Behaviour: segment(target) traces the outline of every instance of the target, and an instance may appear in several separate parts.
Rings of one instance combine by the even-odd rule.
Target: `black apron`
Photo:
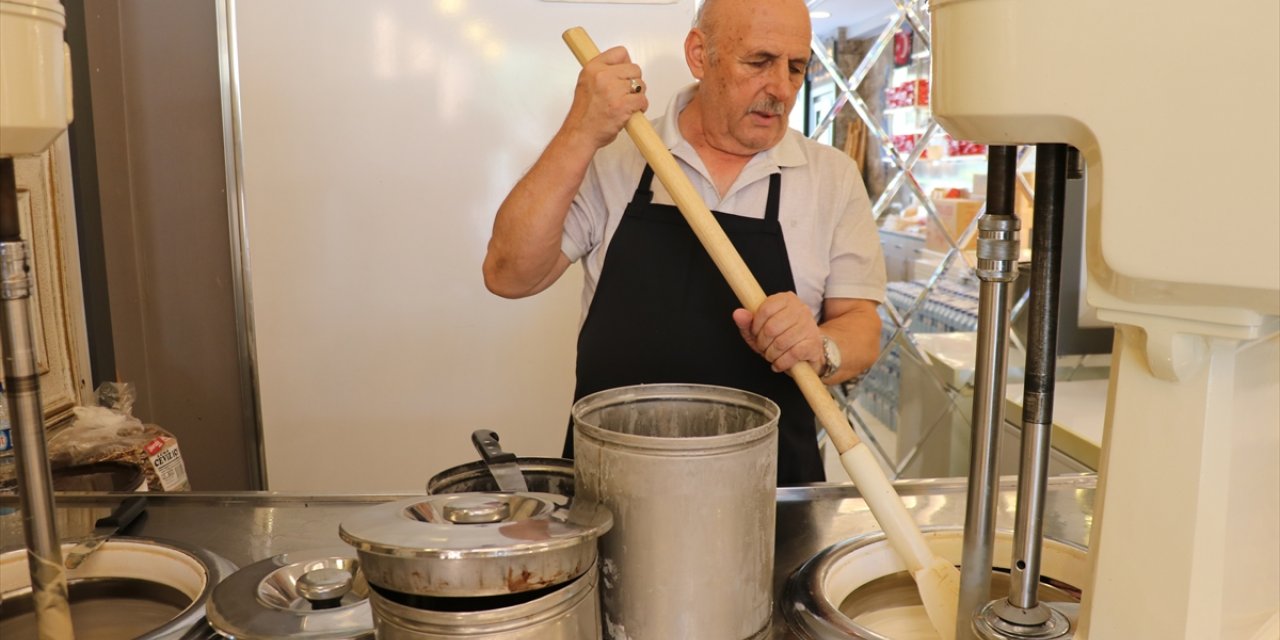
[[[608,248],[594,296],[578,339],[575,402],[589,394],[618,387],[654,383],[691,383],[719,385],[753,392],[772,399],[781,409],[779,428],[778,485],[782,486],[826,480],[817,446],[814,414],[795,383],[784,373],[773,373],[769,363],[747,345],[730,316],[741,305],[676,206],[652,204],[652,169],[647,165]],[[781,173],[771,174],[765,218],[757,219],[712,212],[767,295],[796,289],[778,215]],[[564,445],[564,457],[573,457],[572,422]]]

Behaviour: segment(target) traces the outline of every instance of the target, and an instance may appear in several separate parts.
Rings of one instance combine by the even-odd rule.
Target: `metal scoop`
[[[528,486],[514,454],[502,451],[497,433],[491,430],[481,429],[473,432],[471,438],[476,450],[488,467],[497,484],[500,491],[507,492],[528,492]]]

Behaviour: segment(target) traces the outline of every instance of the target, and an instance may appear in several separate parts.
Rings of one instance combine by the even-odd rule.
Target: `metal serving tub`
[[[661,640],[680,638],[739,640],[767,635],[772,612],[772,578],[774,554],[777,430],[778,406],[762,396],[730,388],[701,385],[643,385],[605,391],[585,397],[573,406],[577,500],[603,503],[615,516],[615,528],[601,539],[602,602],[606,637],[619,640]]]
[[[356,549],[359,563],[370,588],[369,595],[377,636],[381,639],[432,640],[463,637],[491,640],[588,640],[599,636],[600,623],[596,592],[596,540],[613,525],[609,512],[598,505],[571,503],[567,497],[541,493],[459,493],[418,497],[368,508],[343,521],[339,536]]]

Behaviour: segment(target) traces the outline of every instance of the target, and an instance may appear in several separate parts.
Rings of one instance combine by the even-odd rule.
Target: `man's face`
[[[810,25],[807,10],[802,2],[748,2],[739,3],[738,10],[723,16],[701,50],[701,65],[692,65],[695,77],[701,80],[700,92],[706,132],[711,144],[727,152],[748,155],[773,147],[782,139],[788,126],[788,117],[804,79],[810,52]]]

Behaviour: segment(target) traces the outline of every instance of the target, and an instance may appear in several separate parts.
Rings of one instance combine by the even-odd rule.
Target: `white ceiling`
[[[812,19],[814,33],[821,39],[829,38],[841,27],[847,27],[849,36],[856,36],[869,33],[876,35],[884,28],[889,16],[896,13],[896,6],[893,0],[809,0],[807,4],[812,12],[824,11],[830,13],[830,17]]]

